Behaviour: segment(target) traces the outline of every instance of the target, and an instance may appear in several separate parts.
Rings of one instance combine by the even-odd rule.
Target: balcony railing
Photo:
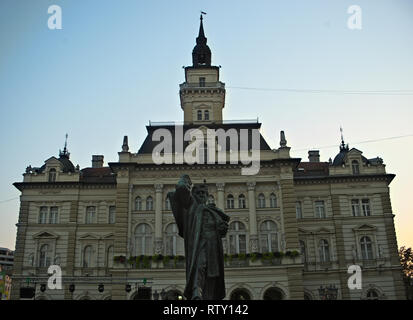
[[[202,83],[190,83],[187,82],[180,84],[180,89],[197,88],[197,89],[204,88],[214,88],[225,89],[225,83],[221,82],[207,82],[200,84]]]

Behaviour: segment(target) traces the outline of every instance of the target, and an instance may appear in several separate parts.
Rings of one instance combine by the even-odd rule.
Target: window
[[[116,207],[114,206],[109,206],[109,215],[108,220],[109,224],[113,224],[115,223],[116,211]]]
[[[113,266],[114,250],[114,246],[109,246],[107,250],[107,254],[106,265],[108,268],[112,268]]]
[[[153,198],[150,196],[148,196],[146,200],[146,210],[148,211],[152,211],[153,209]]]
[[[299,240],[300,247],[300,251],[302,260],[302,263],[306,263],[307,261],[306,246],[304,241],[303,240]]]
[[[142,223],[138,225],[135,230],[135,254],[136,256],[145,255],[151,255],[152,253],[152,231],[151,227],[147,224]]]
[[[85,247],[83,253],[83,266],[84,268],[88,268],[92,267],[92,253],[93,255],[92,247],[89,245]]]
[[[354,199],[351,201],[352,213],[354,217],[359,216],[361,215],[360,210],[360,206],[359,199]]]
[[[88,206],[86,209],[86,216],[85,223],[87,224],[91,224],[95,223],[95,215],[96,207],[94,206]]]
[[[166,255],[183,255],[184,253],[184,249],[183,240],[178,234],[178,229],[177,224],[173,223],[168,225],[166,229],[166,243],[165,245]]]
[[[39,223],[42,224],[46,224],[47,222],[47,211],[48,211],[47,207],[40,207],[39,216]]]
[[[234,207],[234,198],[232,194],[229,194],[227,197],[227,209],[233,209]]]
[[[244,195],[242,193],[240,196],[239,194],[238,201],[238,207],[241,209],[245,209],[246,207],[246,200]]]
[[[39,262],[39,267],[47,267],[50,265],[50,261],[51,255],[49,249],[49,245],[47,244],[45,244],[40,247]]]
[[[51,168],[49,171],[48,180],[50,182],[55,182],[56,180],[56,170],[55,168]]]
[[[315,201],[315,212],[316,218],[326,218],[325,212],[324,201],[322,200],[320,201]]]
[[[58,207],[51,207],[50,209],[49,222],[50,224],[54,224],[58,223]]]
[[[171,205],[169,197],[168,196],[165,200],[165,210],[169,211],[170,209],[171,211]]]
[[[277,200],[277,198],[275,194],[273,193],[271,193],[270,198],[270,206],[271,208],[275,208],[278,207]]]
[[[265,208],[265,196],[261,193],[260,195],[259,193],[258,200],[258,208]]]
[[[298,219],[302,219],[302,208],[301,203],[302,202],[298,201],[296,203],[296,218]]]
[[[373,289],[369,289],[367,292],[366,297],[368,300],[377,300],[379,299],[379,295],[377,291]]]
[[[204,115],[204,120],[209,120],[209,111],[207,110],[205,110]]]
[[[215,204],[215,200],[213,195],[209,195],[208,200],[208,204]]]
[[[319,249],[320,261],[323,262],[329,262],[330,260],[329,245],[327,240],[323,239],[319,241]]]
[[[137,196],[135,199],[135,210],[140,211],[142,210],[142,201],[140,196]]]
[[[362,199],[362,211],[364,216],[370,216],[371,213],[370,208],[370,203],[369,199]]]
[[[229,254],[235,254],[246,253],[246,234],[245,225],[240,222],[237,221],[230,223],[228,232],[229,244]]]
[[[200,121],[202,120],[202,112],[203,111],[199,110],[197,112],[197,120]]]
[[[269,220],[262,222],[260,229],[260,241],[261,251],[262,253],[271,252],[275,252],[279,251],[277,226],[275,222]]]
[[[352,169],[353,175],[359,175],[360,173],[359,169],[359,165],[358,161],[354,160],[352,162]]]
[[[372,243],[370,237],[366,236],[365,236],[360,239],[360,245],[362,257],[363,260],[366,260],[373,259],[373,254]]]
[[[200,77],[199,80],[199,86],[201,87],[205,87],[205,79],[206,81],[205,77]]]

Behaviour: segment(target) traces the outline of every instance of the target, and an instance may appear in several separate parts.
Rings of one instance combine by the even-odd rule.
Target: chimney
[[[310,162],[320,162],[320,157],[319,150],[310,150],[308,153],[308,158]]]
[[[104,160],[104,156],[102,155],[92,155],[92,168],[102,168],[103,166]]]

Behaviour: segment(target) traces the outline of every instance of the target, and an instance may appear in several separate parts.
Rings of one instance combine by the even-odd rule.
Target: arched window
[[[260,227],[260,241],[261,251],[262,253],[271,252],[277,252],[279,251],[278,240],[278,235],[277,226],[275,222],[268,220],[262,223]]]
[[[108,220],[109,224],[113,224],[115,223],[116,215],[116,207],[114,206],[109,206],[109,211]]]
[[[55,182],[56,180],[56,170],[55,168],[51,168],[49,171],[48,180],[50,182]]]
[[[363,260],[373,259],[373,255],[372,242],[370,238],[371,237],[365,236],[360,239],[360,245],[362,257]]]
[[[92,259],[93,251],[91,246],[89,245],[84,248],[83,261],[83,266],[84,268],[88,268],[92,267]]]
[[[306,263],[307,261],[306,246],[304,241],[303,240],[299,240],[300,247],[300,251],[302,259],[302,263]]]
[[[150,196],[148,196],[146,200],[146,210],[148,211],[152,211],[153,209],[153,198]]]
[[[140,211],[142,210],[142,201],[140,196],[137,196],[135,199],[135,210]]]
[[[246,289],[238,288],[240,289],[236,289],[231,293],[230,298],[230,300],[251,300],[251,297],[249,293]]]
[[[323,262],[329,262],[330,260],[329,245],[327,240],[323,239],[321,239],[319,243],[319,249],[320,261]]]
[[[183,255],[184,253],[184,247],[183,240],[178,234],[178,228],[176,224],[172,223],[167,226],[166,231],[166,241],[165,245],[166,255]]]
[[[241,222],[237,221],[233,221],[235,222],[230,223],[228,232],[229,246],[229,254],[235,254],[246,253],[246,230],[245,225]]]
[[[112,268],[113,266],[114,250],[114,246],[109,246],[107,250],[107,254],[106,265],[108,268]]]
[[[165,210],[169,211],[170,209],[171,211],[171,205],[169,197],[168,196],[165,200]]]
[[[39,267],[47,267],[50,265],[51,257],[50,249],[48,244],[45,244],[40,247],[39,258]]]
[[[277,198],[275,194],[273,193],[271,193],[270,198],[270,206],[271,208],[275,208],[278,207],[277,200]]]
[[[234,198],[232,194],[229,194],[227,197],[227,209],[233,209],[234,207]]]
[[[215,200],[213,195],[209,195],[208,199],[208,203],[211,204],[215,204]]]
[[[246,208],[246,200],[244,195],[242,193],[240,196],[239,194],[238,201],[238,206],[241,210],[242,209]]]
[[[203,111],[199,110],[197,112],[197,119],[198,121],[202,120],[202,112]]]
[[[359,167],[359,162],[357,160],[353,160],[352,163],[352,169],[353,175],[356,175],[360,174]]]
[[[258,195],[258,208],[265,208],[266,204],[265,203],[265,198],[264,193],[263,195],[262,193]]]
[[[209,111],[207,110],[205,110],[204,115],[204,120],[209,120]]]
[[[47,214],[48,210],[47,207],[40,207],[39,216],[39,224],[43,224],[47,223]]]
[[[136,256],[145,255],[151,255],[152,253],[152,248],[153,242],[152,235],[152,231],[151,227],[147,224],[143,223],[144,224],[139,224],[135,229],[135,254]]]
[[[283,292],[279,289],[275,287],[271,287],[265,291],[263,299],[266,300],[283,300],[284,296]]]
[[[367,292],[366,297],[368,300],[377,300],[379,299],[379,295],[377,291],[373,289],[369,289]]]
[[[95,217],[96,207],[94,206],[90,206],[86,207],[86,214],[85,223],[87,224],[91,224],[95,223]]]

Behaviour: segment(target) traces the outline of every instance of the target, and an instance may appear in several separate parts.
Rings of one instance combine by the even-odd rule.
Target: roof
[[[62,170],[64,173],[73,172],[71,173],[75,172],[75,168],[73,164],[70,160],[68,155],[65,154],[61,154],[59,158],[52,157],[57,160],[61,163],[62,167]],[[45,164],[39,168],[33,168],[34,171],[38,173],[43,173],[46,168],[46,164]]]
[[[199,129],[202,127],[215,130],[222,129],[226,131],[230,129],[235,129],[237,132],[239,138],[240,136],[241,129],[248,129],[248,149],[252,149],[252,129],[258,129],[261,127],[261,123],[254,123],[248,122],[250,123],[224,124],[226,123],[221,124],[189,125],[182,125],[176,126],[172,125],[158,126],[147,126],[148,134],[137,154],[148,154],[152,153],[154,149],[161,141],[153,141],[152,136],[155,130],[160,129],[164,129],[168,130],[171,134],[172,138],[172,152],[175,153],[175,128],[182,128],[183,132],[182,139],[186,131],[192,129]],[[260,132],[260,141],[259,150],[271,150],[271,149],[263,137]],[[185,150],[189,143],[188,141],[183,141],[183,149]],[[230,152],[230,144],[226,142],[226,150]],[[240,143],[238,143],[238,152],[240,149]]]
[[[100,168],[86,168],[81,170],[80,173],[80,182],[91,183],[116,183],[116,178],[109,167],[102,167]]]
[[[319,177],[328,176],[329,174],[329,163],[327,162],[301,162],[294,173],[295,178],[296,177],[300,177],[304,176],[313,177]]]

